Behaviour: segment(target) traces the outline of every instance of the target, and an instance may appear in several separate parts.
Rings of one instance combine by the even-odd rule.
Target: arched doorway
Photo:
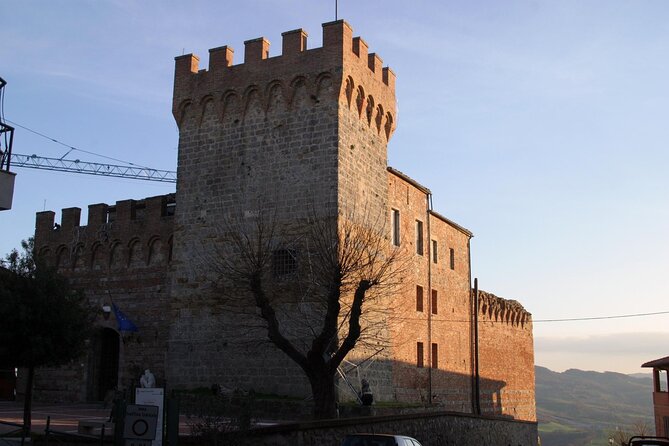
[[[103,401],[108,391],[116,389],[118,384],[119,351],[120,339],[118,332],[109,328],[101,328],[97,332],[93,340],[92,350],[89,359],[89,370],[87,390],[87,399],[91,401]]]

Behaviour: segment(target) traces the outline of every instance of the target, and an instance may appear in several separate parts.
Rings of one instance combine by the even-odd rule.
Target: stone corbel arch
[[[153,264],[159,264],[164,263],[164,248],[160,236],[156,235],[150,237],[147,244],[146,265],[149,266]]]
[[[268,114],[273,111],[284,110],[288,110],[288,100],[285,87],[282,81],[275,79],[268,83],[265,89],[265,101],[266,105],[265,112]],[[275,98],[277,99],[276,104],[281,104],[281,107],[274,108]]]
[[[55,252],[56,254],[55,261],[55,265],[56,269],[62,269],[68,267],[69,253],[67,246],[63,244],[58,247]]]
[[[349,109],[350,109],[352,104],[353,98],[353,94],[355,90],[355,84],[353,79],[351,76],[347,76],[347,77],[344,83],[343,93],[346,99],[347,104]]]
[[[389,112],[387,112],[385,122],[384,129],[387,140],[390,140],[390,138],[394,130],[395,126],[393,115]]]
[[[109,254],[109,268],[112,269],[116,266],[120,266],[119,267],[123,265],[123,246],[120,240],[116,239],[110,243]]]
[[[127,244],[127,253],[126,264],[129,269],[134,263],[141,264],[143,262],[133,262],[137,255],[139,255],[139,260],[144,260],[144,264],[146,258],[142,259],[143,256],[141,251],[142,249],[142,245],[138,237],[133,237]],[[140,250],[139,254],[136,250]]]
[[[84,258],[85,257],[84,244],[78,241],[72,249],[71,254],[71,267],[73,271],[79,266],[86,267],[86,262]]]
[[[381,134],[381,132],[383,128],[384,118],[385,118],[383,106],[379,103],[376,108],[376,112],[374,118],[374,122],[376,127],[377,133],[377,134]]]
[[[38,258],[45,262],[49,266],[53,266],[54,259],[52,257],[51,249],[47,246],[43,246],[37,251],[38,255]]]
[[[366,107],[367,103],[367,97],[365,94],[364,88],[360,85],[356,89],[355,105],[359,116],[361,118]]]
[[[326,98],[335,97],[336,92],[335,91],[333,81],[333,75],[329,72],[322,72],[317,76],[316,81],[316,103],[319,103],[322,97]]]
[[[197,123],[198,127],[201,127],[204,121],[207,108],[210,103],[213,108],[213,112],[214,116],[220,115],[220,111],[218,110],[218,106],[213,95],[208,94],[201,98],[199,104],[199,108],[198,119]]]
[[[243,111],[242,120],[246,120],[254,110],[256,108],[259,115],[264,115],[265,113],[266,107],[262,93],[258,85],[255,84],[248,86],[244,92],[242,101],[243,105]],[[257,106],[255,103],[257,100]]]
[[[221,114],[220,118],[221,122],[234,119],[239,119],[240,115],[240,107],[241,107],[239,94],[234,90],[227,90],[222,94],[221,99]]]
[[[310,84],[307,78],[303,76],[296,76],[290,83],[291,90],[289,107],[293,110],[312,104],[314,95]],[[301,94],[301,89],[305,90]]]
[[[186,99],[179,104],[176,114],[175,119],[179,128],[180,128],[185,121],[186,120],[186,116],[193,112],[191,111],[192,107],[192,102],[190,99]]]
[[[89,266],[90,270],[95,270],[97,264],[96,259],[99,255],[102,260],[104,257],[104,245],[99,241],[97,241],[92,244],[91,248]],[[104,267],[104,262],[101,262],[101,267]]]
[[[375,105],[375,101],[373,97],[374,96],[369,95],[367,98],[365,109],[365,118],[368,126],[371,126],[374,118]]]

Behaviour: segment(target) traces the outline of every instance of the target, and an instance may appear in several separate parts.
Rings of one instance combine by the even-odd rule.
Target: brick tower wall
[[[339,218],[365,219],[385,214],[386,192],[386,145],[394,127],[394,76],[374,54],[369,55],[363,39],[353,38],[351,28],[343,21],[323,24],[323,47],[306,49],[307,33],[297,29],[283,34],[282,56],[269,57],[269,42],[263,38],[245,41],[244,63],[233,66],[233,49],[225,47],[210,49],[208,69],[200,70],[198,56],[187,55],[176,58],[173,113],[180,130],[177,195],[179,206],[175,227],[174,272],[172,288],[174,317],[168,355],[171,382],[174,386],[195,387],[217,383],[283,394],[309,394],[309,390],[301,371],[282,353],[268,344],[262,330],[245,330],[243,316],[229,314],[218,289],[211,286],[216,279],[211,256],[215,252],[231,252],[221,237],[232,223],[250,224],[258,220],[269,221],[294,235],[303,231],[305,219],[315,217],[336,225]],[[299,309],[287,303],[283,311],[286,325]],[[296,335],[300,329],[288,326]]]
[[[164,353],[167,348],[168,312],[169,281],[168,276],[173,227],[174,195],[164,195],[137,201],[131,200],[119,201],[113,206],[102,204],[89,205],[87,226],[80,225],[81,210],[77,208],[63,209],[60,224],[55,224],[55,212],[49,211],[37,213],[35,237],[35,252],[69,279],[73,287],[83,290],[95,313],[96,329],[106,328],[119,332],[113,309],[106,319],[101,307],[114,303],[138,328],[137,333],[120,333],[118,390],[129,390],[138,384],[142,371],[147,368],[151,369],[160,385],[164,384]],[[100,399],[97,388],[97,354],[92,347],[86,357],[73,362],[72,366],[55,369],[39,369],[36,374],[36,399],[44,401],[83,401]]]
[[[479,372],[481,379],[481,409],[484,414],[510,416],[517,420],[536,421],[534,362],[532,326],[532,317],[518,302],[502,298],[479,290]],[[488,383],[500,383],[493,385]]]

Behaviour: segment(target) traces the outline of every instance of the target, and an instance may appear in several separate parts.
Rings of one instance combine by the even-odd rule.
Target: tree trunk
[[[309,377],[311,386],[314,403],[314,417],[317,419],[322,419],[337,418],[337,397],[334,379],[334,373],[327,373],[320,373]]]
[[[32,400],[32,395],[35,367],[31,365],[28,369],[28,374],[25,392],[24,401],[24,412],[23,417],[24,433],[24,437],[29,437],[31,432],[31,422]]]

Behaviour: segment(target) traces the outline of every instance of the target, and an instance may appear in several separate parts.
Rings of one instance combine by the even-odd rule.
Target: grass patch
[[[547,423],[539,423],[538,429],[540,433],[555,433],[559,432],[564,433],[570,432],[569,433],[579,432],[579,429],[574,428],[574,427],[554,422],[549,422]]]

